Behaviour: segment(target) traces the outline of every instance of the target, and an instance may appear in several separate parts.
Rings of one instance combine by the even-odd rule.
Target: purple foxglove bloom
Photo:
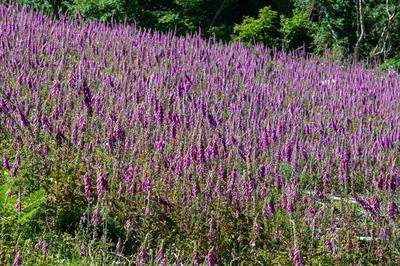
[[[379,214],[380,213],[380,209],[381,209],[380,203],[377,197],[376,196],[372,196],[369,200],[369,203],[373,209],[374,209],[375,213]]]
[[[9,198],[12,196],[12,192],[11,188],[7,190],[5,194],[6,197]]]
[[[193,183],[192,186],[192,194],[193,196],[197,196],[200,192],[200,188],[197,182],[195,181],[191,182]]]
[[[18,107],[18,117],[20,124],[21,128],[23,128],[23,129],[28,126],[29,123],[27,119],[20,109]]]
[[[86,173],[83,177],[84,187],[85,196],[89,203],[90,202],[92,201],[91,184],[89,174]]]
[[[374,217],[377,215],[375,211],[367,201],[363,199],[353,192],[353,196],[357,203],[366,211]]]
[[[211,250],[210,250],[207,255],[207,265],[209,266],[213,266],[217,264],[216,258],[215,257]]]
[[[157,150],[159,153],[163,153],[165,145],[165,142],[162,140],[158,141],[156,141],[156,146]]]
[[[392,220],[396,220],[395,219],[398,214],[398,209],[396,205],[393,201],[391,197],[388,202],[387,209],[387,213],[389,220],[394,221]]]
[[[91,220],[92,224],[96,227],[99,225],[98,212],[97,208],[92,214],[92,216]]]
[[[378,257],[382,257],[384,253],[384,251],[382,247],[378,247],[376,251],[375,252],[376,256]]]
[[[297,243],[297,241],[295,241],[293,255],[294,262],[295,266],[299,266],[303,265],[301,260],[300,253]]]
[[[81,247],[80,245],[79,250],[79,255],[81,258],[85,257],[85,251],[82,245]]]
[[[39,252],[43,254],[47,254],[48,253],[47,249],[47,245],[45,240],[43,239],[45,238],[40,238],[38,242],[35,244],[35,248],[39,250]]]
[[[214,237],[214,235],[211,231],[207,233],[207,238],[210,243],[213,239]]]
[[[108,181],[107,183],[106,175],[103,170],[99,170],[97,175],[96,186],[97,191],[98,195],[98,201],[102,201],[104,197],[104,193],[106,189],[107,185]]]
[[[128,219],[129,220],[126,220],[124,227],[125,229],[128,234],[131,232],[132,232],[133,228],[133,226],[132,222]]]
[[[156,261],[157,265],[165,266],[166,265],[166,261],[164,253],[162,248],[159,248],[158,252],[157,250]]]
[[[8,157],[6,156],[8,155],[3,154],[2,159],[3,166],[6,170],[10,170],[10,166]]]
[[[326,189],[330,186],[331,180],[330,182],[330,178],[328,174],[325,170],[322,170],[322,175],[324,188]]]
[[[347,178],[346,174],[339,174],[339,183],[341,187],[342,185],[342,188],[345,184],[347,180]]]
[[[389,229],[384,227],[381,227],[379,230],[379,238],[384,239],[388,239],[390,235],[389,236],[390,232]]]
[[[197,252],[194,250],[192,253],[192,265],[194,266],[198,266],[199,264],[199,260]]]
[[[124,248],[122,243],[121,243],[120,239],[119,239],[117,244],[115,248],[115,252],[118,254],[122,253],[123,249]]]
[[[211,229],[212,228],[215,226],[215,221],[213,217],[211,217],[210,219],[209,217],[208,224]]]
[[[57,148],[58,147],[60,147],[62,143],[64,138],[65,138],[62,132],[61,133],[61,129],[58,125],[57,128],[55,137],[56,143]]]
[[[142,185],[141,186],[143,191],[148,192],[150,192],[152,187],[151,183],[151,179],[150,177],[146,177],[142,182]]]
[[[145,248],[141,250],[140,253],[139,265],[140,265],[148,261],[149,259],[150,258],[148,253],[146,249]]]
[[[52,87],[51,85],[50,93],[50,97],[52,97],[52,98],[57,96],[61,88],[61,84],[59,80],[54,80]]]
[[[14,258],[14,260],[12,265],[15,266],[20,266],[22,263],[22,255],[21,257],[20,252],[17,252],[17,253]]]
[[[10,172],[11,176],[16,176],[16,175],[18,172],[20,165],[20,154],[18,153],[14,159],[14,161],[10,170],[11,170]]]
[[[19,199],[16,201],[15,208],[15,210],[18,215],[21,211],[21,203]]]
[[[271,200],[266,207],[263,208],[262,214],[264,218],[268,218],[272,216],[275,212],[275,209],[273,201]]]

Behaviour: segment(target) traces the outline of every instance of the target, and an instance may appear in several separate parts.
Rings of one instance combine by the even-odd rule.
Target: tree
[[[259,11],[258,19],[252,17],[246,16],[241,24],[236,24],[234,27],[234,34],[235,32],[234,40],[249,43],[254,42],[262,42],[271,47],[279,45],[278,32],[276,25],[277,24],[278,12],[274,11],[268,6],[266,6]]]

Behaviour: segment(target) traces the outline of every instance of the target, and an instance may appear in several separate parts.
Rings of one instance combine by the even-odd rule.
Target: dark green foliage
[[[113,21],[135,23],[139,26],[165,32],[174,31],[180,35],[202,31],[204,37],[214,37],[226,41],[242,41],[246,43],[261,42],[271,47],[284,47],[291,50],[303,47],[308,52],[319,54],[329,52],[333,59],[352,59],[360,32],[360,14],[358,13],[356,1],[350,0],[321,0],[313,1],[287,0],[283,1],[273,0],[268,1],[254,0],[164,0],[160,1],[150,0],[13,0],[26,6],[50,13],[57,17],[62,13],[73,14],[79,13],[84,19],[108,22]],[[357,52],[359,58],[373,62],[389,60],[381,69],[396,69],[396,60],[400,46],[400,5],[398,0],[370,0],[362,2],[362,15],[364,23],[365,35],[358,45]]]
[[[286,48],[291,49],[295,49],[299,47],[304,47],[307,51],[311,52],[313,47],[313,31],[314,27],[313,23],[309,19],[308,14],[299,10],[294,10],[294,13],[292,17],[288,18],[284,16],[281,16],[281,25],[282,25],[280,30],[283,36],[283,41]]]
[[[246,16],[241,24],[235,24],[234,31],[235,35],[234,40],[241,41],[246,43],[259,42],[265,43],[267,46],[272,47],[279,45],[279,41],[278,36],[276,25],[277,17],[278,13],[275,11],[273,11],[268,5],[260,10],[257,18]]]

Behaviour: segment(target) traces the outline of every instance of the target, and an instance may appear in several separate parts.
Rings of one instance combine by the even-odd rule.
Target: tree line
[[[247,44],[260,41],[269,47],[284,47],[289,50],[303,48],[308,52],[319,54],[329,52],[333,59],[342,60],[360,60],[370,62],[380,62],[383,68],[400,68],[400,0],[13,0],[24,5],[50,13],[57,17],[61,14],[68,14],[75,15],[79,12],[80,16],[88,20],[98,20],[106,22],[115,21],[123,23],[135,23],[140,27],[153,29],[164,32],[173,30],[179,35],[201,31],[205,37],[214,37],[219,40],[228,42],[233,41],[241,41]]]

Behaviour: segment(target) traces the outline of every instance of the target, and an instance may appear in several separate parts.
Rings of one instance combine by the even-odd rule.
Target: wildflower
[[[93,225],[97,227],[99,224],[98,215],[98,211],[97,209],[93,212],[92,217],[92,219],[91,220]]]
[[[88,221],[87,220],[86,216],[82,216],[81,219],[81,220],[83,224],[87,224]]]
[[[210,219],[209,217],[208,224],[210,228],[210,229],[214,227],[215,226],[215,222],[213,217],[211,217]]]
[[[192,253],[192,262],[193,266],[195,266],[199,265],[198,259],[198,255],[196,251],[194,250]]]
[[[27,119],[20,109],[18,107],[18,117],[20,124],[21,128],[23,128],[27,127],[29,123]]]
[[[139,265],[140,265],[148,261],[149,259],[149,255],[146,249],[145,248],[141,250],[140,253]]]
[[[266,207],[263,208],[262,214],[264,218],[268,218],[272,216],[275,212],[275,209],[273,201],[271,200]]]
[[[13,262],[13,266],[20,266],[22,263],[22,255],[21,257],[20,252],[16,252],[18,253],[16,254]]]
[[[124,247],[120,240],[121,239],[119,239],[116,246],[115,251],[117,254],[123,253],[122,252]]]
[[[16,201],[15,208],[16,212],[18,215],[21,211],[21,203],[19,199]]]
[[[381,257],[383,256],[384,250],[383,251],[382,247],[379,247],[375,252],[376,256]]]
[[[151,191],[151,179],[152,178],[148,177],[144,179],[141,186],[144,191],[149,192]]]
[[[46,241],[45,242],[44,238],[40,238],[38,242],[35,244],[35,248],[39,250],[39,252],[43,254],[47,254],[48,253]]]
[[[82,245],[81,247],[80,245],[79,250],[79,256],[82,257],[80,258],[85,257],[85,251]]]
[[[127,220],[126,221],[124,227],[127,232],[128,233],[129,233],[133,230],[133,226],[131,221],[129,219]]]
[[[213,241],[214,235],[210,230],[207,234],[207,238],[209,242],[210,241],[211,243],[212,239]]]
[[[387,209],[387,213],[389,220],[394,220],[396,215],[397,215],[398,211],[396,204],[393,202],[392,198],[390,198],[388,204]]]
[[[8,155],[3,154],[2,158],[3,166],[6,170],[10,170],[10,166],[8,157],[6,156]]]
[[[210,250],[207,255],[207,265],[210,266],[216,265],[216,259],[211,250]]]
[[[156,261],[157,265],[162,265],[162,266],[166,265],[166,261],[163,250],[162,248],[159,248],[158,252],[157,250]]]
[[[108,183],[106,177],[105,173],[101,170],[98,171],[97,180],[95,181],[97,181],[96,185],[98,196],[98,201],[101,201],[104,197],[104,193]]]
[[[375,212],[375,213],[379,214],[380,212],[380,204],[378,198],[375,196],[374,196],[369,199],[369,203]]]
[[[298,246],[297,241],[295,241],[294,246],[293,257],[294,255],[294,262],[295,266],[299,266],[302,265],[300,254],[300,252]]]
[[[16,176],[16,175],[18,172],[20,165],[20,156],[21,155],[17,154],[12,165],[11,170],[11,176]]]
[[[90,178],[88,174],[86,173],[83,178],[84,184],[84,190],[86,198],[89,201],[87,202],[91,202],[92,198],[92,194],[90,188],[91,187]]]

